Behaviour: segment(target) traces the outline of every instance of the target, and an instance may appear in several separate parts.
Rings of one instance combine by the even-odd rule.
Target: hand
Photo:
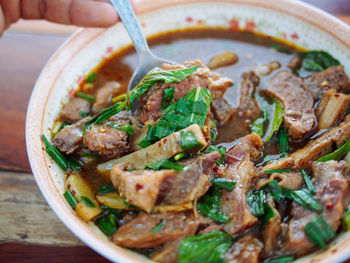
[[[118,16],[114,8],[110,5],[108,0],[0,0],[0,35],[13,23],[14,23],[21,18],[28,19],[45,19],[49,21],[64,24],[69,24],[86,27],[106,27],[112,25],[118,21]]]

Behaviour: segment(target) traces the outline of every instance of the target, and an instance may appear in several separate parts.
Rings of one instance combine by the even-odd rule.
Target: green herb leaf
[[[86,77],[86,82],[89,83],[93,82],[97,76],[97,73],[94,72],[92,73]]]
[[[265,260],[263,263],[286,263],[293,262],[295,260],[294,256],[282,256],[284,257],[273,258]]]
[[[174,93],[175,87],[169,87],[171,88],[164,89],[163,93],[163,97],[161,106],[162,110],[163,110],[169,106],[172,102],[174,98]]]
[[[234,181],[229,180],[229,179],[217,177],[212,180],[212,183],[218,187],[219,188],[232,192],[236,184],[236,182]]]
[[[97,218],[96,219],[95,221],[97,225],[107,236],[112,236],[117,230],[117,225],[116,227],[115,221],[111,220],[108,216],[101,216]]]
[[[199,201],[197,205],[201,213],[205,215],[218,222],[225,223],[229,222],[231,220],[222,212],[221,203],[222,192],[216,187],[213,187],[206,195],[202,196],[201,200]]]
[[[173,103],[164,110],[156,126],[149,128],[146,138],[143,139],[139,145],[142,147],[147,146],[177,131],[185,128],[193,124],[197,124],[202,128],[208,113],[211,101],[211,95],[209,91],[205,88],[198,87],[190,91],[182,98]]]
[[[304,170],[301,170],[302,176],[304,180],[307,187],[311,194],[314,194],[312,195],[316,194],[316,190],[312,182],[311,181],[311,180],[307,174]]]
[[[173,157],[174,160],[177,161],[185,159],[190,156],[188,153],[180,153],[176,155]]]
[[[214,145],[210,146],[206,149],[204,153],[209,153],[215,151],[219,152],[221,156],[221,158],[216,162],[216,166],[217,164],[218,166],[224,164],[224,157],[226,153],[226,148],[222,146],[221,147],[213,146]]]
[[[152,234],[156,234],[164,225],[166,223],[163,221],[162,220],[159,224],[152,229]]]
[[[271,115],[269,118],[269,122],[266,133],[265,134],[263,138],[263,140],[265,143],[269,141],[275,132],[278,131],[283,119],[283,110],[282,106],[278,100],[274,99],[272,101],[272,105],[270,105],[270,109]]]
[[[289,152],[288,137],[288,131],[285,129],[281,129],[279,133],[279,149],[280,153],[287,153]]]
[[[301,69],[305,71],[311,72],[315,72],[322,71],[332,66],[335,66],[340,65],[340,62],[329,54],[328,52],[322,51],[310,51],[301,54],[303,58]],[[303,74],[303,77],[307,76],[309,74]]]
[[[140,208],[128,202],[127,202],[126,198],[123,198],[123,201],[126,206],[132,209],[140,210]]]
[[[116,191],[115,187],[113,186],[115,185],[107,185],[105,186],[99,186],[98,189],[98,194],[104,194]]]
[[[68,162],[69,166],[73,171],[80,172],[82,171],[82,168],[79,162],[75,159],[71,157],[68,157]]]
[[[69,164],[67,160],[62,153],[51,144],[44,135],[42,135],[42,139],[45,145],[45,149],[49,156],[56,162],[58,166],[62,168],[63,171],[67,171],[69,167]]]
[[[129,135],[133,135],[134,133],[134,132],[131,125],[129,124],[125,126],[120,126],[120,125],[113,122],[106,122],[105,124],[109,126],[118,130],[122,130],[127,132]]]
[[[303,206],[303,207],[317,212],[321,212],[323,210],[323,206],[316,200],[313,197],[309,191],[305,189],[299,189],[301,190],[296,190],[291,192],[287,197]]]
[[[76,97],[79,97],[86,100],[90,102],[95,102],[96,99],[94,99],[96,98],[89,95],[85,94],[81,92],[77,92],[76,95]]]
[[[280,203],[285,197],[283,193],[281,188],[276,180],[273,180],[269,182],[268,185],[270,192],[273,198],[276,202]]]
[[[186,132],[182,131],[181,134],[181,147],[185,150],[200,150],[203,146],[198,142],[196,137],[193,132]]]
[[[175,162],[171,161],[167,159],[161,161],[145,166],[145,169],[157,170],[164,169],[172,169],[178,171],[182,171],[184,168],[184,166]]]
[[[348,152],[350,151],[350,140],[349,138],[342,146],[332,153],[329,154],[318,159],[317,162],[325,162],[331,160],[338,160],[344,155]]]
[[[247,203],[250,205],[252,214],[256,216],[261,216],[265,214],[265,204],[267,203],[266,196],[263,190],[250,190],[247,194]]]
[[[85,157],[89,157],[98,159],[100,157],[96,155],[95,154],[87,153],[82,153],[81,156]]]
[[[96,207],[96,206],[89,198],[82,196],[79,198],[89,207]]]
[[[265,99],[261,96],[257,94],[256,93],[255,97],[261,110],[262,110],[263,116],[257,119],[251,124],[250,125],[251,132],[254,132],[257,133],[261,138],[264,134],[264,123],[269,120],[269,105]]]
[[[74,211],[75,209],[75,208],[78,203],[77,199],[75,197],[71,191],[69,190],[67,190],[63,195],[68,203]]]
[[[230,236],[224,232],[215,230],[208,234],[204,234],[195,236],[190,236],[185,238],[181,243],[179,249],[179,263],[206,263],[223,262],[219,260],[221,260],[223,255],[230,247],[232,243]]]
[[[80,111],[79,115],[83,118],[89,115],[89,112]]]
[[[270,170],[265,170],[264,173],[267,174],[279,173],[283,173],[292,172],[292,170],[290,169],[272,169]]]
[[[311,243],[324,249],[326,248],[326,244],[332,239],[334,238],[335,234],[334,230],[332,228],[323,217],[322,215],[317,215],[312,221],[307,224],[304,228],[305,233]]]
[[[112,215],[117,218],[121,219],[124,215],[122,211],[118,209],[116,209],[106,206],[102,205],[104,206],[101,206],[101,208],[104,212],[104,213],[108,215]]]

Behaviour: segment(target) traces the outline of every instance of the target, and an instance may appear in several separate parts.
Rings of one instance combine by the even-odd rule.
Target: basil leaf
[[[111,220],[111,218],[107,216],[103,216],[96,218],[96,220],[95,221],[97,225],[107,236],[112,236],[117,230],[117,225],[116,227],[115,221]]]
[[[179,249],[179,263],[207,263],[220,262],[221,258],[224,254],[230,247],[232,243],[231,238],[229,235],[221,231],[215,230],[208,234],[202,234],[202,235],[186,237],[181,243]]]
[[[350,151],[350,139],[349,139],[339,148],[335,151],[329,154],[318,159],[317,162],[325,162],[331,160],[338,160],[344,155],[348,152]]]
[[[157,170],[164,169],[173,169],[177,171],[182,171],[184,168],[184,166],[175,162],[173,162],[167,159],[151,164],[145,167],[145,169]]]
[[[269,115],[268,111],[269,105],[263,96],[257,95],[255,97],[261,110],[262,110],[263,116],[257,119],[251,124],[250,125],[251,132],[254,132],[257,133],[261,138],[264,134],[264,123],[269,120]]]
[[[212,183],[219,188],[232,192],[236,184],[236,182],[234,181],[229,180],[229,179],[217,177],[212,180]]]
[[[269,141],[275,132],[278,131],[283,119],[283,109],[279,101],[275,99],[272,100],[272,105],[270,105],[270,111],[271,115],[269,118],[269,122],[266,133],[265,134],[263,138],[263,140],[265,143]]]
[[[306,72],[315,72],[322,71],[332,66],[335,66],[340,65],[340,62],[329,54],[328,52],[322,51],[311,51],[303,53],[302,54],[303,59],[302,63],[301,68],[303,71],[307,71],[301,75],[304,77],[308,75]]]
[[[268,185],[270,192],[273,198],[276,202],[281,202],[285,197],[283,193],[281,188],[276,180],[273,180],[269,182]]]
[[[122,130],[126,131],[129,135],[133,135],[134,133],[134,132],[131,125],[129,124],[125,126],[120,126],[120,125],[113,122],[106,122],[106,126],[107,125],[118,130]]]
[[[202,146],[198,141],[196,137],[193,132],[181,132],[181,147],[185,150],[198,150],[202,148]]]
[[[309,191],[305,189],[299,189],[301,190],[296,190],[291,192],[287,197],[303,206],[303,207],[317,212],[321,212],[323,209],[322,205],[316,200],[313,197]]]
[[[174,92],[175,88],[173,87],[169,87],[171,88],[164,89],[163,93],[163,97],[161,106],[162,110],[163,110],[169,106],[172,102],[174,98]]]
[[[221,158],[216,162],[216,166],[217,164],[218,166],[224,164],[224,157],[226,153],[226,148],[222,146],[221,147],[213,146],[214,145],[210,146],[206,149],[204,153],[209,153],[215,151],[219,152],[221,156]]]

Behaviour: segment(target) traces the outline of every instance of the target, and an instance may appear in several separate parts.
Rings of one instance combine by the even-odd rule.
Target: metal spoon
[[[141,80],[148,72],[156,67],[160,67],[164,63],[174,64],[176,63],[158,57],[154,55],[151,51],[145,38],[143,34],[139,23],[138,22],[129,0],[110,0],[110,1],[116,9],[129,35],[132,40],[137,53],[139,56],[139,64],[132,76],[129,83],[128,91],[132,90]]]

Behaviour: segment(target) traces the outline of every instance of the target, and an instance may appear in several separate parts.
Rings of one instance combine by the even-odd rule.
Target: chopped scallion
[[[268,184],[270,192],[273,198],[276,202],[281,202],[284,198],[285,197],[283,193],[281,188],[276,180],[273,180],[268,183]]]
[[[312,221],[307,224],[304,228],[305,233],[311,243],[324,249],[325,249],[327,244],[335,235],[335,233],[331,226],[329,225],[322,215],[317,215]]]
[[[77,92],[76,95],[76,97],[79,97],[86,100],[90,102],[95,102],[96,98],[95,100],[95,97],[93,97],[84,93],[80,92]]]
[[[317,162],[325,162],[331,160],[338,160],[344,155],[348,152],[350,151],[350,139],[349,139],[339,148],[335,151],[329,154],[318,159]]]
[[[92,73],[86,77],[86,82],[89,83],[93,82],[97,76],[97,73],[94,72]]]
[[[107,125],[118,130],[122,130],[127,132],[129,135],[133,135],[134,133],[134,132],[131,125],[129,124],[125,126],[120,126],[120,125],[113,122],[106,122],[106,126]]]
[[[165,160],[151,164],[146,166],[145,169],[157,170],[164,169],[172,169],[178,171],[182,171],[184,168],[184,166],[175,162],[171,161],[167,159],[165,159]]]
[[[89,198],[82,196],[79,198],[89,207],[96,207],[96,206]]]
[[[290,169],[272,169],[270,170],[265,170],[264,173],[267,174],[279,173],[283,173],[292,172],[292,170]]]
[[[152,234],[156,234],[164,225],[166,223],[163,221],[162,220],[159,224],[152,229]]]
[[[56,162],[58,166],[62,168],[62,170],[67,171],[69,167],[69,164],[67,160],[61,152],[57,149],[46,139],[45,135],[42,135],[42,139],[45,145],[45,149],[49,156]]]
[[[98,227],[108,236],[112,236],[117,230],[117,226],[115,225],[115,221],[111,220],[110,219],[108,216],[100,216],[102,217],[98,217],[95,221]]]
[[[68,203],[74,211],[75,209],[75,208],[78,203],[77,199],[75,197],[71,191],[69,190],[67,190],[63,195]]]
[[[99,186],[98,189],[98,194],[104,194],[108,193],[113,192],[116,190],[114,186],[115,185],[108,185],[104,186]]]
[[[218,178],[214,178],[212,181],[213,184],[222,189],[232,192],[236,184],[236,182],[234,181],[229,180],[229,179],[217,177]]]
[[[279,149],[280,153],[287,153],[289,152],[288,137],[288,131],[285,129],[281,129],[279,133]]]
[[[316,200],[313,197],[310,192],[305,189],[299,189],[301,190],[292,191],[290,194],[289,198],[298,203],[304,207],[311,210],[315,211],[320,212],[323,210],[323,206]]]
[[[304,170],[301,170],[301,173],[307,187],[311,194],[314,194],[312,195],[316,194],[316,190],[311,180],[307,174]]]

